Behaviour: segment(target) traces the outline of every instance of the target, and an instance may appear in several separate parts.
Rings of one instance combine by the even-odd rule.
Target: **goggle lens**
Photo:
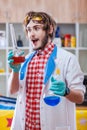
[[[44,18],[40,15],[33,15],[31,16],[27,15],[24,20],[24,23],[27,25],[30,21],[31,19],[33,22],[40,23],[44,23]]]
[[[32,20],[41,21],[44,19],[40,16],[34,16],[33,15]]]

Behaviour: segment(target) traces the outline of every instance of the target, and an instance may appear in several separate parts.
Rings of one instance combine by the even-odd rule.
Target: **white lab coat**
[[[55,71],[54,71],[49,75],[50,70],[48,72],[46,72],[42,91],[40,103],[40,110],[41,126],[41,130],[58,130],[58,127],[69,126],[70,128],[70,130],[76,130],[76,125],[75,108],[75,103],[73,103],[68,100],[64,97],[62,97],[62,99],[60,103],[56,106],[54,107],[46,105],[43,100],[43,93],[47,90],[50,85],[50,78],[53,74],[55,77]],[[81,90],[84,92],[85,92],[85,88],[83,85],[83,75],[81,71],[77,59],[76,61],[76,57],[74,55],[59,48],[57,48],[57,53],[52,56],[55,57],[56,65],[55,69],[57,66],[60,70],[61,75],[61,79],[65,82],[66,82],[66,85],[71,88]],[[20,81],[20,88],[18,94],[16,106],[14,116],[12,123],[11,130],[25,130],[25,108],[26,86],[25,82],[26,80],[26,72],[25,75],[23,79],[21,80]],[[49,68],[48,69],[52,69],[50,68],[53,62],[48,65]],[[57,57],[54,56],[55,55],[57,55]],[[53,52],[55,53],[55,51]],[[47,71],[47,67],[46,70]],[[52,57],[51,58],[52,60]],[[22,75],[22,72],[21,73]],[[45,81],[46,80],[48,81]]]

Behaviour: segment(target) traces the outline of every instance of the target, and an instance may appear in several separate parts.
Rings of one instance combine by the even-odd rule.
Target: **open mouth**
[[[32,41],[35,46],[39,40],[40,39],[33,39]]]

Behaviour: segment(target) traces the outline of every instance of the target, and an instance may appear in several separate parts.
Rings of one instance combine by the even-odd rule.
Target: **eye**
[[[33,28],[37,31],[38,31],[42,28],[40,26],[36,26]]]
[[[31,32],[31,28],[27,28],[27,31],[30,32]]]

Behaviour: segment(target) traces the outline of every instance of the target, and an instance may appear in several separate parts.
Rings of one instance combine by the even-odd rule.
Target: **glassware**
[[[48,89],[47,92],[44,93],[43,98],[44,102],[48,105],[50,106],[54,106],[58,105],[61,101],[61,96],[57,95],[54,94],[53,91],[52,91]],[[59,73],[60,75],[60,70],[58,69],[56,69],[56,70],[55,74],[56,72],[55,78],[59,78],[58,77],[60,78]]]
[[[58,105],[60,103],[61,99],[61,97],[57,95],[53,94],[54,93],[50,90],[49,89],[47,95],[44,95],[44,101],[47,105],[54,106]]]
[[[16,65],[21,63],[25,61],[25,57],[23,56],[13,56],[12,60],[13,59],[15,61],[12,63]]]
[[[13,65],[14,64],[19,64],[25,61],[25,56],[21,55],[24,53],[18,48],[15,34],[14,28],[12,24],[10,24],[10,28],[12,41],[14,50],[13,49],[14,55],[12,59],[14,59]]]

